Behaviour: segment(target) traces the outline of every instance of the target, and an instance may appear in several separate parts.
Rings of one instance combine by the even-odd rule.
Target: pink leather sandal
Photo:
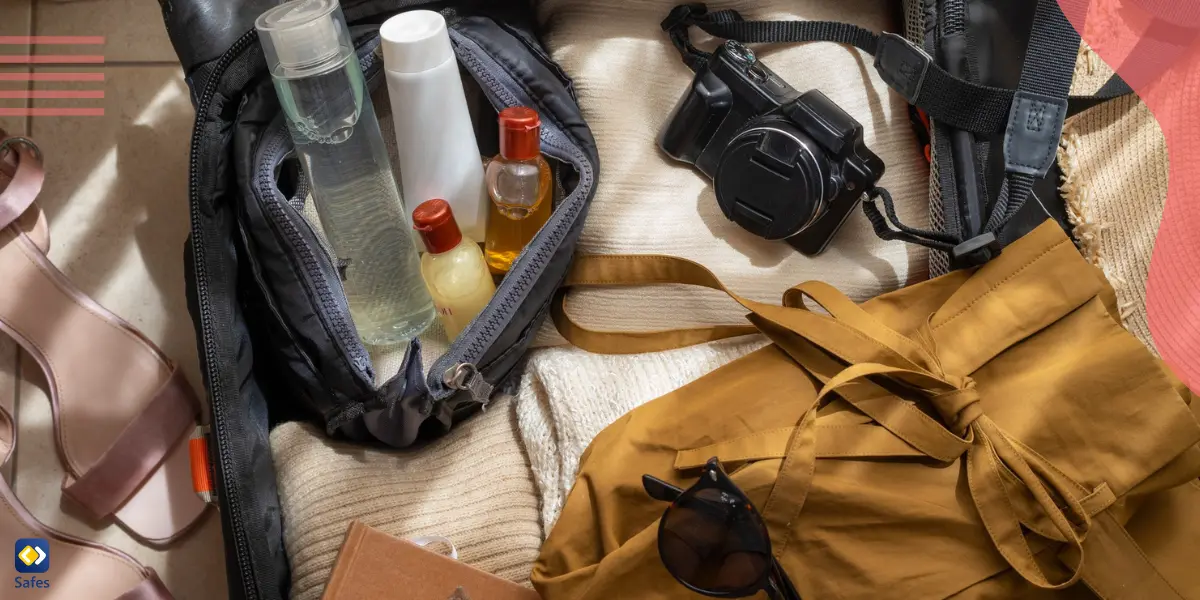
[[[174,600],[153,569],[143,566],[127,554],[106,546],[71,536],[47,527],[38,521],[22,505],[6,481],[0,476],[0,509],[0,538],[9,543],[26,538],[39,538],[47,542],[48,548],[17,549],[17,559],[32,567],[39,567],[48,560],[44,573],[17,574],[15,579],[5,583],[5,587],[14,585],[21,586],[16,593],[3,595],[9,597],[35,600],[74,600],[85,598],[100,600]],[[9,408],[0,400],[0,466],[6,464],[16,443],[16,429]]]
[[[40,152],[28,139],[6,136],[0,131],[0,302],[0,331],[10,336],[39,363],[48,383],[58,449],[68,474],[62,491],[95,520],[113,518],[133,535],[148,544],[161,545],[173,541],[191,527],[208,507],[191,490],[188,436],[195,426],[200,404],[181,373],[156,346],[133,327],[80,292],[46,257],[49,241],[45,218],[33,203],[44,181]]]

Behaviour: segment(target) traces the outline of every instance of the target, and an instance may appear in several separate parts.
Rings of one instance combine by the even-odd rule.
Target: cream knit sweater
[[[620,356],[592,354],[573,347],[542,349],[530,355],[517,398],[517,421],[541,497],[541,513],[546,532],[551,529],[573,484],[580,457],[597,433],[634,408],[676,389],[729,362],[766,344],[765,338],[757,335],[658,353]]]
[[[517,437],[511,402],[506,398],[497,398],[488,411],[460,425],[448,435],[422,448],[393,452],[329,440],[317,427],[292,422],[276,427],[270,436],[284,526],[284,541],[292,570],[292,599],[317,600],[321,596],[350,522],[357,519],[383,532],[403,538],[433,535],[448,537],[457,547],[460,561],[516,582],[526,582],[543,537],[532,476]]]

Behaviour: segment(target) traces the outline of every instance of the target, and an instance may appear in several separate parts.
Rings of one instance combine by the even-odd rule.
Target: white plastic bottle
[[[380,28],[382,51],[397,143],[403,196],[411,204],[430,198],[443,198],[450,204],[462,233],[473,240],[484,240],[488,213],[482,162],[471,121],[457,63],[443,17],[438,13],[425,10],[413,10],[391,17]],[[407,206],[410,225],[414,204]]]

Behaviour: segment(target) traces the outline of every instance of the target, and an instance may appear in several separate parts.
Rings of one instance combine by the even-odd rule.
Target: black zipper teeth
[[[547,243],[541,244],[534,255],[527,257],[529,246],[520,254],[514,264],[524,267],[504,278],[494,297],[500,298],[500,305],[491,302],[442,357],[436,361],[427,378],[431,390],[443,390],[445,386],[441,373],[445,371],[448,363],[475,363],[492,344],[511,319],[510,313],[518,306],[512,299],[518,295],[524,296],[540,274],[529,268],[529,264],[546,264],[560,245],[582,210],[582,203],[578,198],[592,185],[593,175],[588,159],[577,147],[560,146],[553,134],[542,140],[543,149],[557,150],[560,154],[547,153],[554,157],[576,165],[582,173],[575,192],[565,200],[559,210],[568,211],[551,232]],[[477,80],[505,106],[522,104],[514,93],[495,79],[485,64],[469,48],[457,53]],[[459,40],[451,38],[457,51],[464,45]],[[450,393],[435,397],[434,402],[443,400]]]
[[[209,110],[211,101],[225,71],[233,61],[258,35],[252,29],[236,40],[227,51],[222,54],[198,98],[189,165],[189,193],[193,262],[196,273],[197,299],[201,317],[202,343],[208,369],[220,369],[223,363],[215,350],[216,342],[212,333],[215,328],[212,315],[213,309],[209,295],[205,253],[199,208],[198,185],[199,173],[197,157],[201,150],[201,132]],[[242,574],[242,587],[248,600],[255,600],[259,596],[257,588],[246,584],[247,580],[254,581],[254,569],[249,559],[249,546],[245,529],[241,517],[241,509],[237,491],[230,485],[219,491],[230,514],[231,531],[236,549],[236,559]],[[223,475],[227,475],[234,469],[229,459],[231,449],[226,447],[230,436],[224,434],[223,403],[223,377],[210,377],[211,407],[216,440],[217,454]]]
[[[206,363],[211,370],[222,364],[215,350],[216,342],[213,335],[213,310],[208,287],[206,257],[203,241],[204,233],[200,225],[198,186],[199,179],[198,156],[201,150],[200,135],[213,98],[224,74],[230,65],[257,37],[257,31],[252,29],[241,36],[218,58],[201,93],[197,97],[196,116],[190,150],[189,167],[189,196],[193,261],[201,323],[201,340]],[[237,492],[230,485],[223,490],[224,508],[229,511],[231,533],[234,541],[236,558],[242,577],[242,589],[247,600],[256,600],[259,596],[257,587],[247,582],[256,582],[253,565],[249,559],[250,551]],[[229,457],[232,451],[227,447],[231,438],[225,431],[222,400],[225,396],[221,377],[209,377],[215,444],[222,474],[228,474],[234,470]],[[370,54],[360,60],[369,60]]]
[[[964,0],[946,0],[943,7],[943,36],[962,34],[966,31],[966,24],[967,18]]]
[[[325,312],[329,317],[337,340],[351,357],[350,364],[361,374],[372,382],[371,362],[358,338],[357,331],[349,318],[348,308],[340,303],[322,272],[319,259],[290,218],[285,214],[285,210],[276,197],[277,189],[272,170],[260,166],[257,181],[258,192],[265,206],[286,237],[292,251],[297,253],[304,269],[313,285]],[[261,156],[272,160],[278,157],[286,139],[283,126],[269,127],[265,135],[268,140]]]

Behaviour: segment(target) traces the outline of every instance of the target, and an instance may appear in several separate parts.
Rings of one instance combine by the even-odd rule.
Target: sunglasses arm
[[[642,479],[644,488],[647,494],[655,500],[672,503],[682,495],[684,490],[651,475],[645,474]]]
[[[771,600],[801,600],[801,597],[777,559],[772,558],[772,573],[766,591]]]

